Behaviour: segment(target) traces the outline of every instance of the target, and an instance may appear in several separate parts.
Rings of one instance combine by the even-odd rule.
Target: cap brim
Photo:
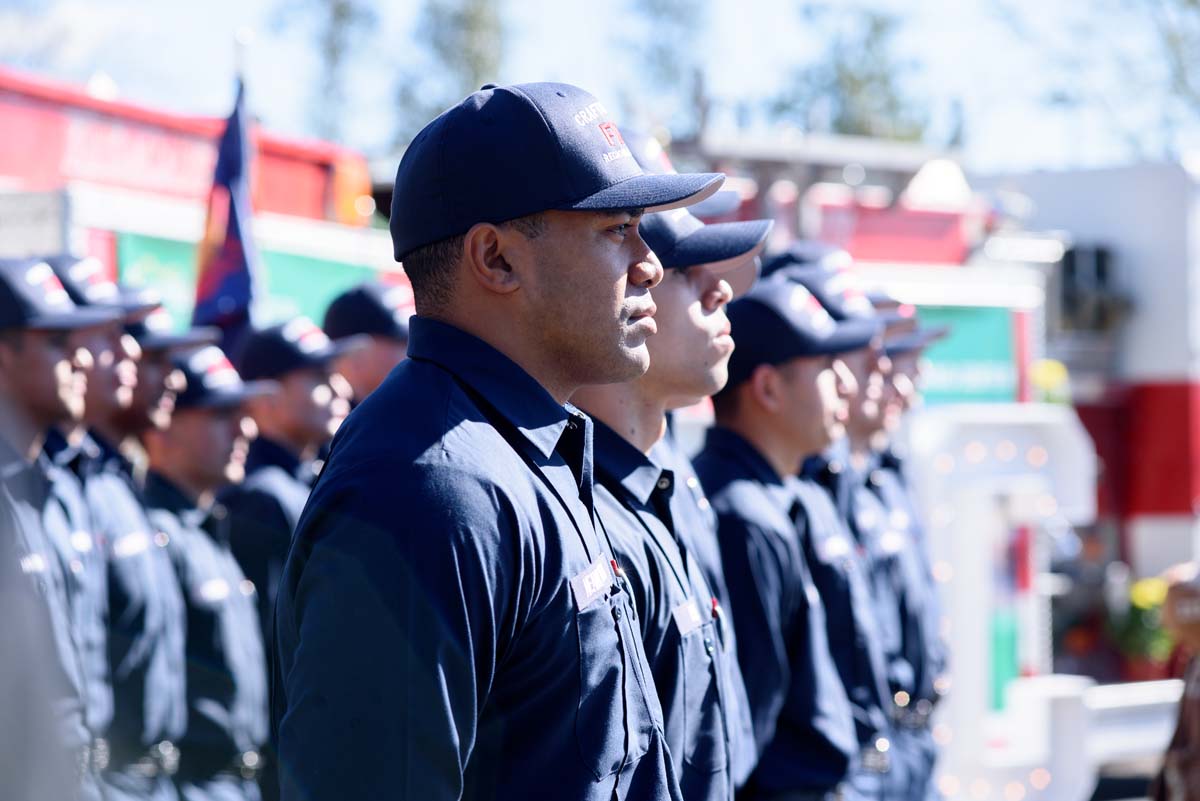
[[[122,315],[118,310],[95,307],[78,307],[73,311],[54,314],[40,315],[26,322],[23,328],[35,330],[75,330],[100,325],[118,320]]]
[[[146,315],[162,306],[162,301],[158,292],[148,287],[132,287],[118,284],[118,295],[114,303],[128,316],[135,316]]]
[[[219,328],[208,326],[192,328],[182,332],[149,332],[134,336],[144,350],[162,350],[198,347],[217,344],[221,339],[221,332]]]
[[[823,341],[820,349],[821,353],[828,355],[835,355],[850,352],[867,347],[871,342],[881,331],[879,324],[875,321],[863,319],[853,319],[838,323],[836,331]]]
[[[564,210],[616,211],[630,209],[642,209],[648,213],[690,206],[712,196],[724,182],[725,176],[719,173],[700,173],[696,174],[645,174],[631,177],[577,202],[563,206]]]
[[[371,335],[363,334],[356,334],[336,340],[331,340],[328,346],[318,350],[303,354],[303,359],[294,369],[309,367],[326,367],[332,362],[341,356],[351,352],[359,350],[369,344]]]
[[[181,410],[193,409],[206,410],[224,410],[240,407],[246,400],[276,393],[279,389],[279,383],[269,380],[261,380],[244,383],[239,389],[210,392],[197,401],[189,403],[176,401],[176,409]]]
[[[736,211],[742,203],[742,197],[739,191],[731,189],[721,189],[709,197],[692,205],[689,211],[698,218],[717,218],[726,216]]]
[[[942,325],[918,329],[899,336],[885,342],[884,349],[886,354],[890,356],[913,352],[924,348],[931,344],[948,336],[951,330],[950,326]]]
[[[767,237],[773,225],[773,220],[756,220],[752,221],[707,224],[677,242],[667,258],[663,260],[664,268],[682,268],[702,264],[708,265],[715,274],[740,266],[745,258],[756,256],[765,248]]]

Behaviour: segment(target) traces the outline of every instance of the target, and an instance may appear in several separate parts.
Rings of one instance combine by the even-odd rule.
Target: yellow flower
[[[1162,606],[1165,601],[1168,589],[1168,583],[1161,578],[1151,577],[1134,582],[1130,589],[1130,598],[1133,605],[1140,609],[1146,610]]]

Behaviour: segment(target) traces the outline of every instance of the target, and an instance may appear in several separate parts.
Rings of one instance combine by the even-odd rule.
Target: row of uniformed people
[[[118,286],[103,278],[96,261],[59,257],[0,261],[0,452],[3,463],[0,528],[7,637],[0,661],[3,708],[11,720],[6,751],[15,755],[0,774],[5,799],[254,799],[275,793],[266,753],[268,671],[262,631],[283,557],[272,563],[261,554],[286,550],[291,526],[303,506],[312,474],[301,469],[301,460],[326,442],[339,416],[330,368],[338,359],[363,392],[398,360],[405,324],[383,286],[358,287],[338,299],[352,314],[334,329],[359,335],[350,346],[335,347],[313,324],[299,321],[249,334],[241,355],[245,373],[274,380],[245,383],[205,328],[176,333],[151,293]],[[247,413],[262,433],[249,448],[243,484],[228,486]],[[133,444],[144,459],[140,469],[124,454]]]
[[[934,793],[928,713],[942,668],[933,588],[906,486],[884,439],[912,392],[915,372],[890,368],[885,349],[916,355],[932,337],[882,298],[877,312],[828,261],[798,254],[751,290],[770,222],[704,224],[681,208],[712,195],[721,176],[675,174],[654,142],[619,130],[600,101],[569,84],[487,85],[425,127],[406,152],[397,173],[391,220],[394,249],[412,282],[417,308],[407,360],[345,421],[298,525],[275,608],[276,688],[273,704],[284,798],[563,799],[925,799]],[[717,424],[693,467],[669,432],[668,413],[714,395]]]

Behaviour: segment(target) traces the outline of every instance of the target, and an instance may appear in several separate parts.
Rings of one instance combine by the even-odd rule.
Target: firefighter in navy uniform
[[[344,345],[335,345],[311,320],[302,317],[248,333],[236,358],[237,369],[244,381],[276,381],[279,391],[247,400],[246,411],[257,427],[257,437],[249,444],[243,481],[223,492],[220,499],[229,514],[229,532],[232,549],[247,578],[255,585],[264,643],[270,642],[276,593],[292,536],[315,479],[313,459],[346,414],[346,404],[331,384],[331,363],[346,350]]]
[[[806,455],[817,453],[840,434],[845,375],[835,359],[864,345],[875,334],[874,324],[836,324],[804,287],[769,278],[729,308],[737,345],[730,367],[730,384],[713,400],[717,420],[695,465],[717,513],[721,546],[739,640],[743,672],[747,677],[761,757],[743,795],[748,799],[878,798],[885,765],[876,742],[887,726],[879,711],[869,642],[875,635],[853,612],[854,565],[823,562],[817,551],[844,530],[820,488],[815,494],[795,474]]]
[[[913,494],[904,471],[904,464],[892,440],[905,414],[920,403],[921,361],[925,347],[949,334],[949,328],[921,326],[914,316],[914,326],[886,338],[883,346],[891,365],[883,395],[883,412],[878,432],[873,436],[871,467],[866,476],[865,487],[871,494],[863,503],[867,514],[876,514],[882,531],[881,540],[897,551],[899,575],[905,606],[902,616],[902,650],[913,671],[910,684],[914,692],[898,687],[896,703],[897,735],[907,742],[917,761],[909,794],[916,799],[941,797],[932,779],[938,753],[930,722],[934,709],[948,690],[948,647],[941,634],[942,610],[938,587],[934,579],[927,539]]]
[[[767,221],[706,225],[682,209],[644,216],[638,231],[666,269],[663,282],[651,290],[658,332],[649,341],[650,369],[635,381],[584,387],[571,400],[595,420],[596,501],[598,514],[615,552],[616,561],[630,585],[646,651],[663,710],[666,738],[685,799],[730,800],[749,774],[755,756],[745,687],[737,661],[736,639],[723,607],[726,592],[719,560],[707,555],[716,549],[716,531],[686,484],[690,471],[667,445],[661,451],[681,473],[652,455],[665,436],[667,411],[699,402],[723,386],[732,345],[723,308],[735,291],[744,292],[758,273],[756,261],[772,225]],[[639,152],[649,143],[626,139]]]
[[[225,484],[235,444],[241,433],[241,405],[254,394],[272,391],[269,386],[244,384],[223,352],[213,345],[176,358],[175,365],[181,371],[185,387],[176,396],[171,424],[167,429],[148,431],[144,439],[150,463],[144,490],[152,524],[169,538],[168,549],[183,591],[187,617],[187,661],[188,727],[177,743],[181,758],[175,781],[185,801],[259,801],[257,778],[264,762],[263,747],[267,740],[267,671],[253,583],[247,581],[229,546],[224,508],[215,501],[215,491]]]
[[[868,346],[842,357],[858,388],[848,407],[845,439],[807,466],[809,473],[828,490],[850,534],[853,546],[862,554],[874,610],[874,620],[885,665],[886,693],[881,705],[890,719],[889,762],[886,796],[907,799],[923,799],[937,794],[933,784],[934,747],[928,719],[932,710],[936,629],[932,629],[930,577],[909,527],[897,525],[902,520],[884,502],[875,485],[880,451],[886,440],[891,364],[884,349],[887,332],[911,328],[912,318],[897,306],[881,303],[878,309],[848,271],[817,266],[781,268],[780,276],[807,286],[836,320],[870,320],[880,325],[879,333]]]
[[[84,397],[78,378],[80,365],[71,344],[72,332],[108,325],[117,319],[117,313],[76,307],[47,262],[29,259],[0,261],[0,531],[1,589],[14,606],[4,606],[7,615],[27,613],[32,616],[5,623],[6,639],[13,648],[0,652],[5,680],[3,703],[7,728],[29,741],[4,744],[16,753],[26,753],[30,761],[0,779],[13,798],[30,797],[40,801],[56,798],[101,799],[99,775],[108,762],[106,745],[88,725],[88,691],[71,612],[71,590],[66,579],[70,568],[61,561],[54,541],[70,537],[71,527],[66,508],[53,493],[57,469],[41,451],[46,431],[58,425],[73,425],[82,417]],[[31,659],[32,679],[24,688],[7,684],[10,678],[26,673],[17,662]]]
[[[107,748],[107,733],[113,719],[113,694],[110,675],[107,626],[108,608],[108,554],[91,516],[80,475],[84,459],[99,457],[99,449],[77,420],[48,430],[44,450],[57,468],[54,473],[53,494],[64,509],[68,524],[49,532],[64,569],[70,603],[71,620],[87,694],[87,722],[102,751]],[[122,349],[117,342],[123,325],[137,323],[160,306],[154,291],[121,286],[109,280],[103,265],[95,258],[79,258],[64,253],[46,259],[59,277],[69,296],[79,305],[108,311],[113,318],[108,325],[81,330],[72,335],[71,347],[78,356],[79,365],[93,396],[116,397],[119,393],[132,400],[133,364],[121,358]]]
[[[351,405],[355,406],[379,386],[389,373],[407,354],[411,309],[411,289],[406,286],[374,281],[358,285],[337,296],[328,306],[323,321],[324,332],[335,342],[356,343],[335,361],[333,367],[349,384],[352,390]]]
[[[56,462],[65,468],[55,494],[67,501],[74,522],[70,548],[87,550],[85,534],[103,559],[87,560],[79,553],[67,561],[81,561],[85,572],[103,561],[105,578],[88,580],[87,594],[100,590],[104,595],[79,610],[83,661],[94,701],[102,699],[101,682],[111,689],[111,708],[101,707],[96,719],[108,717],[105,738],[109,759],[102,777],[106,799],[177,799],[171,777],[179,763],[175,741],[183,732],[187,717],[184,681],[184,613],[181,593],[165,548],[169,540],[155,533],[146,515],[133,464],[122,447],[140,448],[137,440],[147,428],[164,425],[170,416],[170,352],[212,341],[218,334],[210,328],[174,333],[168,313],[144,293],[106,283],[87,260],[56,259],[53,264],[72,298],[81,306],[120,313],[115,323],[83,333],[72,343],[90,354],[84,417],[86,432],[72,432],[69,445],[61,438],[53,450]]]
[[[628,591],[612,567],[612,550],[594,514],[591,420],[565,401],[582,385],[633,380],[649,366],[646,340],[655,330],[649,293],[663,274],[636,230],[642,212],[695,202],[717,190],[718,175],[647,175],[638,167],[603,104],[573,85],[538,83],[480,89],[433,121],[412,141],[398,169],[391,218],[394,252],[412,281],[418,314],[411,320],[408,358],[348,417],[303,515],[285,571],[276,612],[277,679],[273,701],[284,799],[405,798],[482,801],[552,797],[587,801],[682,798],[663,739],[662,716]]]

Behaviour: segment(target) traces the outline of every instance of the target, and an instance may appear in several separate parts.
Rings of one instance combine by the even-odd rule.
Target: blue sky
[[[1127,64],[1139,65],[1140,80],[1153,81],[1137,30],[1113,17],[1095,13],[1096,3],[1083,0],[989,0],[954,2],[876,0],[873,5],[895,10],[905,21],[896,43],[897,54],[920,65],[907,82],[912,95],[929,106],[935,139],[947,134],[951,101],[962,101],[968,122],[967,166],[986,171],[1106,164],[1131,159],[1130,137],[1117,129],[1145,130],[1144,144],[1154,144],[1153,103],[1130,109],[1116,100],[1133,79]],[[111,77],[123,99],[186,113],[224,115],[232,99],[233,31],[249,27],[256,37],[245,58],[252,108],[272,130],[299,137],[311,132],[307,104],[318,61],[303,26],[274,25],[282,0],[207,0],[202,4],[180,0],[0,0],[0,61],[80,83],[99,72]],[[506,0],[506,23],[510,36],[499,82],[560,79],[582,85],[604,99],[622,92],[643,98],[653,108],[653,93],[639,87],[630,26],[641,24],[619,0],[603,4],[566,0]],[[713,93],[723,100],[764,97],[776,91],[793,63],[819,51],[820,42],[799,23],[794,0],[712,0],[708,37],[697,45],[706,63]],[[390,75],[418,62],[411,41],[418,1],[386,2],[369,50],[353,67],[354,88],[344,124],[348,143],[377,154],[390,131]],[[1040,98],[1065,81],[1115,98],[1110,107],[1051,109]],[[1067,80],[1055,57],[1076,47],[1110,48],[1119,55]],[[1021,28],[1005,21],[1004,9],[1015,9],[1026,22]]]

